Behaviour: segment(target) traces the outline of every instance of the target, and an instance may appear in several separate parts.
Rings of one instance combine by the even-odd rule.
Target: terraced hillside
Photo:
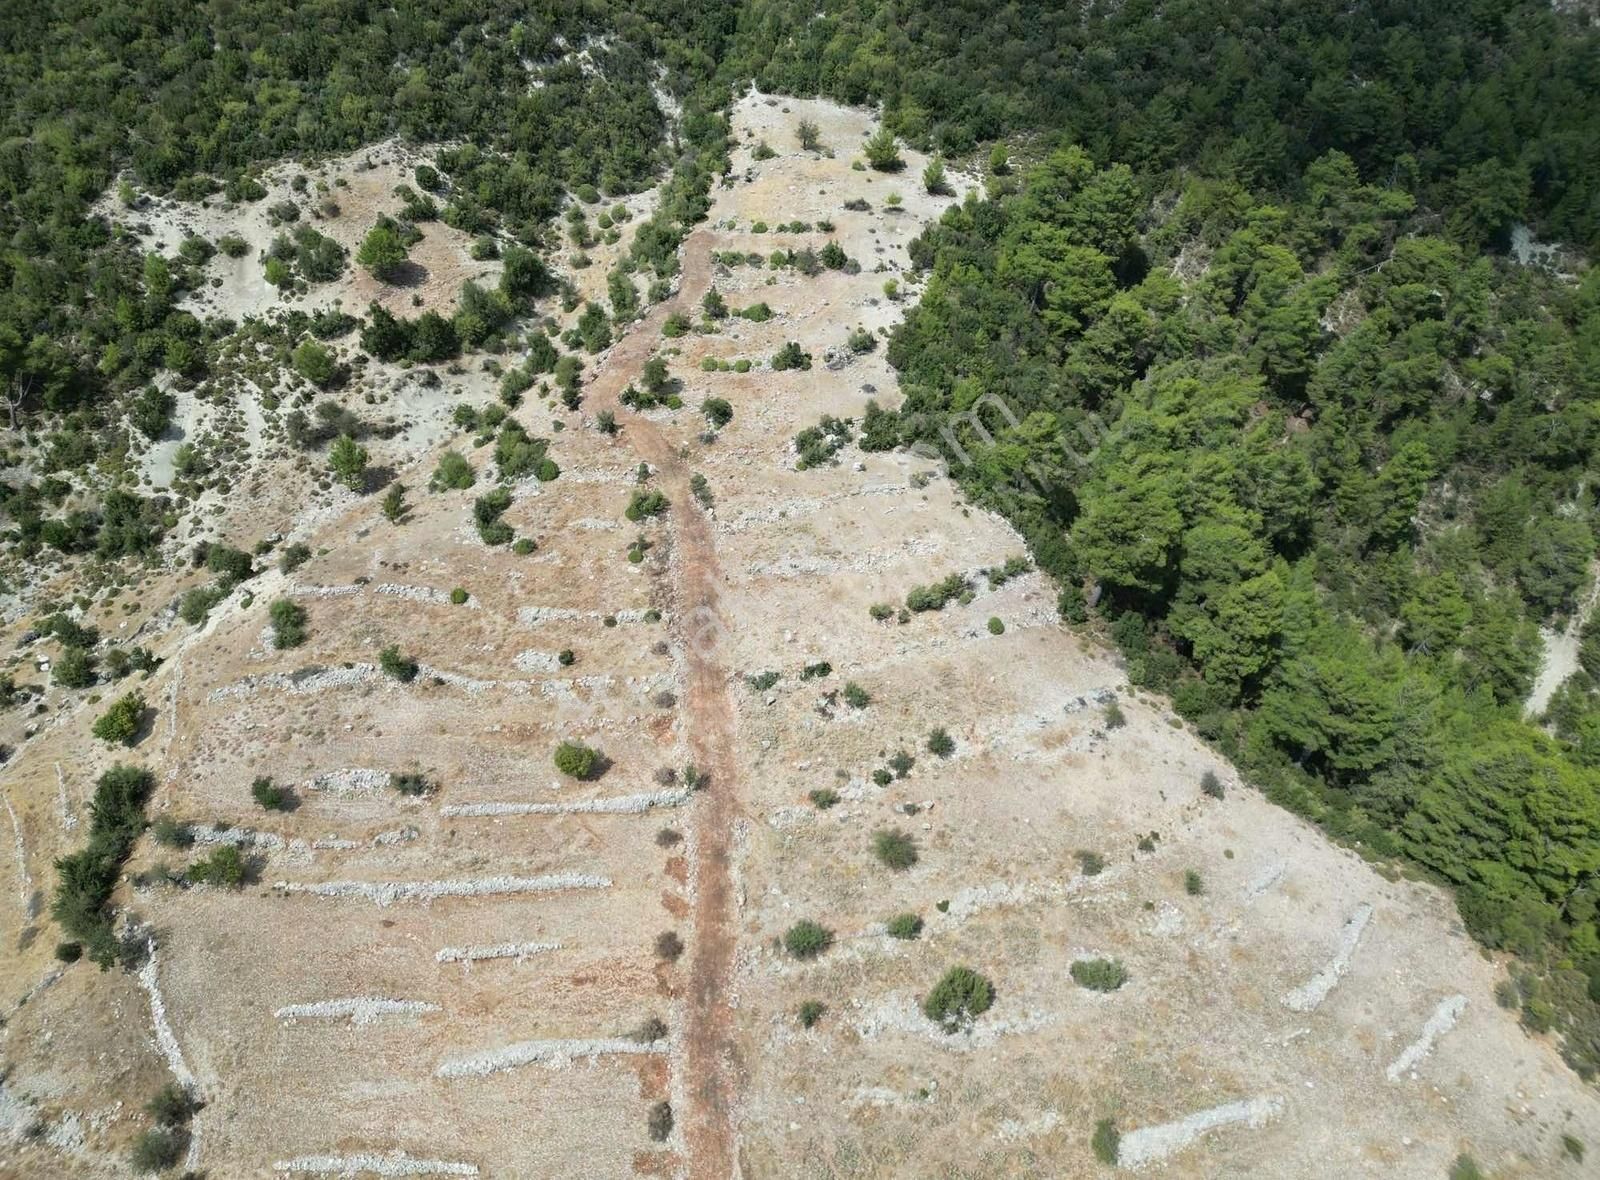
[[[313,554],[290,573],[266,573],[195,632],[163,635],[143,735],[126,751],[90,739],[88,706],[29,737],[7,774],[15,856],[0,858],[7,1075],[0,1101],[14,1176],[118,1175],[146,1098],[174,1079],[198,1096],[185,1165],[212,1176],[351,1175],[822,1177],[1098,1175],[1114,1127],[1119,1167],[1180,1176],[1440,1176],[1465,1152],[1503,1178],[1582,1174],[1561,1136],[1600,1147],[1600,1100],[1492,998],[1500,970],[1467,938],[1445,893],[1377,870],[1251,792],[1156,698],[1129,691],[1115,659],[1059,622],[1052,588],[1004,521],[967,505],[933,459],[859,448],[868,401],[899,402],[881,339],[914,295],[906,246],[951,196],[923,192],[915,153],[899,179],[849,167],[872,119],[830,104],[753,98],[736,107],[733,179],[685,246],[679,287],[589,368],[578,410],[532,401],[514,414],[560,470],[514,481],[499,520],[532,546],[485,545],[473,514],[494,481],[494,442],[452,438],[478,476],[474,487],[423,493],[443,446],[399,472],[416,502],[396,523],[352,492],[290,537]],[[154,770],[153,831],[139,840],[116,897],[146,955],[134,974],[57,963],[44,903],[54,859],[82,845],[95,778],[120,758]],[[990,984],[944,1027],[924,1010],[941,976],[964,965]],[[832,242],[849,260],[813,274],[734,260]],[[280,649],[267,612],[280,599],[303,608],[304,642]],[[683,333],[713,288],[736,313]],[[556,768],[563,742],[599,752],[582,776]],[[800,119],[815,122],[826,153],[796,147]],[[683,407],[635,408],[653,383]],[[279,810],[259,804],[259,779],[288,790]],[[221,884],[179,879],[202,860]]]

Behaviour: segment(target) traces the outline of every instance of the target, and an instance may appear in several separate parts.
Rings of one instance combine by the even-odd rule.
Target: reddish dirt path
[[[733,710],[720,648],[725,629],[719,608],[722,573],[707,519],[689,489],[690,467],[678,454],[679,443],[654,423],[621,407],[617,397],[659,347],[661,326],[674,309],[691,314],[710,285],[714,235],[698,230],[687,239],[681,255],[682,275],[678,295],[654,308],[615,345],[585,390],[585,411],[615,410],[625,442],[656,469],[656,482],[670,499],[676,563],[676,627],[685,652],[690,743],[695,764],[710,773],[710,786],[697,798],[694,809],[693,932],[683,1040],[684,1089],[691,1104],[678,1118],[688,1151],[689,1175],[697,1180],[724,1180],[738,1174],[733,1117],[737,1063],[729,992],[736,937],[730,848],[738,804]]]

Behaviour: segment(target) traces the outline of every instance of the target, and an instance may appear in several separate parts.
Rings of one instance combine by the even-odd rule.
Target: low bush
[[[424,773],[412,771],[391,772],[389,779],[389,787],[404,796],[418,797],[430,794],[434,789],[434,785]]]
[[[475,482],[475,474],[471,465],[462,455],[454,451],[447,451],[441,458],[430,480],[429,488],[435,491],[454,490],[464,490],[471,487]]]
[[[628,1034],[629,1039],[641,1044],[651,1044],[666,1038],[669,1030],[665,1022],[659,1016],[652,1016],[647,1018],[637,1027]]]
[[[159,1127],[144,1132],[134,1141],[130,1154],[130,1162],[136,1171],[146,1174],[158,1173],[176,1167],[182,1160],[187,1149],[188,1137],[186,1132],[178,1129]]]
[[[209,616],[209,611],[227,595],[220,587],[213,585],[191,587],[180,598],[178,614],[183,621],[195,626],[203,624]]]
[[[385,674],[402,683],[409,683],[414,681],[420,669],[417,662],[402,655],[398,645],[391,644],[381,649],[379,657],[380,668]]]
[[[675,963],[684,953],[685,947],[679,935],[674,931],[664,931],[658,935],[655,941],[655,952],[657,957],[665,961]]]
[[[674,1117],[670,1103],[664,1099],[654,1103],[647,1118],[647,1134],[653,1142],[663,1142],[668,1139],[674,1126]]]
[[[955,749],[955,741],[944,727],[936,727],[930,733],[927,740],[927,750],[935,755],[942,758],[951,756]]]
[[[1212,770],[1208,770],[1203,773],[1200,782],[1201,793],[1212,799],[1221,800],[1225,797],[1225,787],[1219,776]]]
[[[1115,1165],[1118,1160],[1120,1148],[1120,1134],[1112,1118],[1103,1118],[1097,1122],[1091,1138],[1091,1149],[1098,1160],[1107,1165]]]
[[[891,937],[902,940],[914,940],[919,937],[924,924],[920,916],[910,912],[904,912],[891,917],[886,924],[886,931]]]
[[[990,634],[998,636],[1004,634],[1005,630],[1005,624],[998,616],[991,616],[987,623],[987,629]]]
[[[273,628],[273,644],[276,649],[283,650],[300,646],[307,637],[307,613],[304,608],[291,599],[285,597],[274,600],[268,610]]]
[[[832,674],[832,665],[825,660],[803,666],[800,679],[805,680],[824,678]]]
[[[581,742],[569,740],[562,742],[556,749],[554,755],[554,764],[560,772],[578,780],[586,780],[595,775],[600,763],[599,755],[597,751]]]
[[[634,491],[624,514],[630,522],[637,522],[647,517],[657,517],[669,507],[668,498],[658,490],[651,489]]]
[[[270,777],[261,776],[252,782],[251,793],[253,800],[265,810],[283,812],[293,809],[295,798],[293,793],[289,788],[276,785]]]
[[[1115,729],[1120,728],[1126,724],[1126,718],[1117,700],[1111,700],[1106,704],[1103,717],[1104,723],[1107,729]]]
[[[784,935],[783,944],[788,953],[793,957],[804,960],[816,958],[827,950],[833,944],[833,932],[812,920],[803,920],[792,925]]]
[[[135,744],[140,733],[147,704],[141,692],[135,691],[119,697],[93,724],[92,731],[94,736],[105,742],[130,746]]]
[[[826,1012],[826,1005],[820,1001],[812,999],[802,1002],[797,1011],[797,1020],[803,1028],[809,1029],[815,1026]]]
[[[244,884],[247,873],[247,867],[243,856],[238,848],[231,844],[221,844],[208,856],[192,863],[184,875],[190,883],[215,885],[220,887],[238,889]]]
[[[958,572],[951,574],[939,582],[915,587],[906,594],[905,607],[914,612],[940,611],[951,601],[958,598],[971,588],[964,574]]]
[[[1086,876],[1096,876],[1104,870],[1105,864],[1103,857],[1099,854],[1090,850],[1077,850],[1074,855],[1079,864],[1081,873]]]
[[[146,1105],[146,1111],[162,1126],[181,1126],[188,1123],[194,1114],[200,1109],[201,1105],[184,1087],[175,1082],[168,1082]]]
[[[461,587],[454,587],[450,593],[450,602],[454,605],[464,605],[470,600],[470,594],[466,589]]]
[[[914,837],[900,829],[883,829],[874,834],[874,853],[882,864],[894,871],[904,871],[915,865],[919,859],[919,852]]]
[[[1126,981],[1128,977],[1126,970],[1120,961],[1112,959],[1096,958],[1075,960],[1068,969],[1074,981],[1087,989],[1102,992],[1110,992],[1119,989]]]
[[[837,804],[841,800],[838,792],[831,788],[824,787],[812,789],[808,794],[808,798],[818,810],[827,810]]]
[[[812,356],[795,341],[789,341],[771,358],[771,366],[774,371],[798,370],[802,371],[809,370],[812,366]]]
[[[843,698],[847,704],[854,708],[859,709],[865,708],[870,703],[872,698],[868,692],[854,681],[846,682],[842,692]]]
[[[992,1006],[994,995],[993,985],[986,977],[966,966],[957,966],[949,969],[929,993],[923,1004],[924,1014],[946,1032],[951,1033],[970,1027],[973,1021]]]
[[[295,543],[286,547],[280,554],[278,563],[280,571],[285,574],[291,573],[305,563],[312,556],[312,552],[308,546],[302,543]]]
[[[1204,891],[1204,883],[1201,874],[1193,869],[1185,870],[1184,879],[1185,892],[1191,896],[1201,896]]]
[[[888,759],[888,768],[893,771],[896,779],[904,779],[915,764],[915,757],[904,749],[900,749]]]

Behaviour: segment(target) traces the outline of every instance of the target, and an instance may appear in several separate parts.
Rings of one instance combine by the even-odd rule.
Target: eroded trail
[[[683,1088],[692,1105],[680,1115],[691,1177],[718,1180],[737,1173],[733,1125],[736,1061],[729,993],[736,940],[731,864],[732,829],[739,811],[733,711],[721,649],[725,625],[720,609],[720,590],[724,579],[708,523],[689,489],[690,471],[675,442],[655,422],[621,408],[618,396],[658,347],[663,323],[674,310],[692,311],[710,285],[713,234],[698,230],[687,239],[682,254],[682,278],[677,296],[657,306],[617,344],[584,392],[587,411],[616,411],[626,443],[656,470],[656,481],[669,498],[675,547],[675,623],[686,663],[686,702],[693,760],[711,779],[694,806],[693,933],[683,1044]]]

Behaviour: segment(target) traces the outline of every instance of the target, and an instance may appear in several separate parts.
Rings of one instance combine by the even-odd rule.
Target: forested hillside
[[[1457,886],[1463,920],[1483,943],[1520,953],[1533,967],[1505,997],[1534,1028],[1562,1027],[1569,1059],[1587,1074],[1600,1064],[1600,634],[1585,640],[1580,668],[1542,723],[1522,713],[1542,653],[1537,624],[1565,622],[1590,580],[1596,498],[1592,479],[1600,389],[1600,277],[1521,265],[1500,251],[1522,217],[1576,244],[1594,244],[1597,183],[1580,144],[1600,127],[1592,79],[1600,36],[1537,6],[1365,5],[1365,20],[1336,19],[1321,6],[1125,5],[1082,21],[1027,4],[980,16],[976,8],[845,5],[806,25],[785,5],[753,4],[743,19],[745,61],[765,83],[887,103],[887,119],[908,137],[959,151],[1006,132],[1024,132],[1025,168],[994,152],[989,197],[956,207],[913,248],[929,285],[890,348],[907,393],[898,423],[874,418],[864,444],[936,447],[976,498],[1008,514],[1061,585],[1064,617],[1104,625],[1126,655],[1132,681],[1172,694],[1177,710],[1275,796],[1375,855],[1401,857]]]
[[[1376,0],[1352,5],[1336,0],[1128,0],[1124,3],[984,3],[979,0],[753,0],[742,8],[736,62],[764,88],[884,103],[886,121],[908,139],[957,154],[1002,136],[1035,131],[1055,142],[1082,144],[1097,160],[1123,160],[1146,172],[1187,165],[1228,174],[1253,189],[1287,190],[1308,165],[1331,149],[1348,154],[1366,179],[1404,185],[1474,240],[1493,239],[1515,217],[1538,222],[1547,234],[1591,247],[1600,244],[1600,166],[1592,147],[1600,133],[1594,93],[1600,74],[1600,37],[1574,35],[1582,19],[1535,0]]]
[[[166,506],[131,495],[86,506],[69,498],[96,465],[116,483],[127,448],[125,419],[153,438],[165,427],[172,399],[152,381],[194,386],[215,373],[232,322],[202,319],[179,306],[221,244],[196,240],[165,256],[118,227],[94,203],[114,190],[130,216],[149,195],[246,206],[267,196],[256,176],[282,158],[310,161],[396,136],[421,144],[455,144],[431,180],[434,193],[412,194],[413,221],[433,219],[508,247],[548,248],[548,224],[572,189],[615,198],[650,186],[684,158],[690,167],[641,238],[645,264],[667,262],[681,226],[700,217],[709,174],[681,151],[685,144],[720,151],[719,99],[706,90],[732,11],[727,4],[542,4],[328,0],[193,4],[169,0],[54,1],[0,18],[0,392],[7,398],[8,422],[29,432],[4,459],[17,470],[0,490],[23,550],[97,551],[111,557],[144,553],[159,539]],[[345,264],[325,238],[301,223],[268,281],[287,286],[336,276]],[[307,324],[295,320],[283,333],[283,356],[307,335]],[[662,104],[684,105],[672,138]],[[505,293],[513,306],[538,284]]]

